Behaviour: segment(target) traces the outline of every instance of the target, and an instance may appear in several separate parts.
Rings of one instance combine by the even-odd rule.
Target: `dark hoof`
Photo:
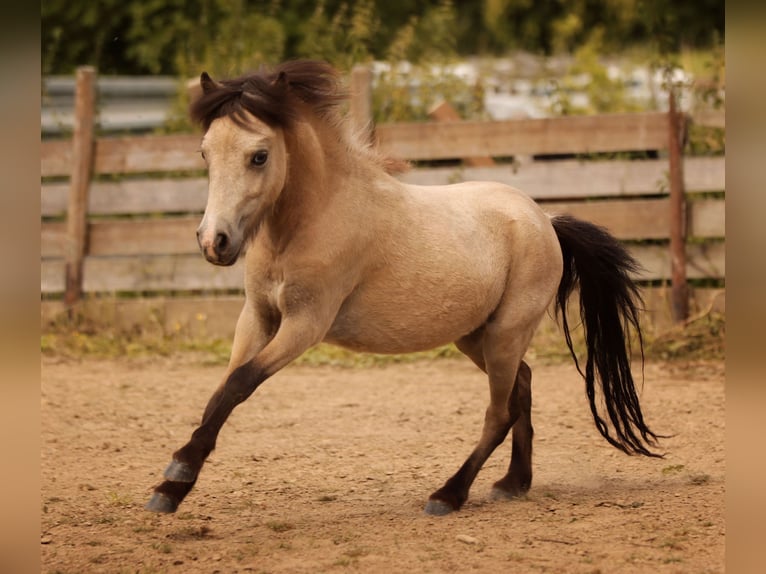
[[[169,481],[189,483],[196,482],[197,474],[187,463],[176,461],[174,458],[164,472],[164,477]]]
[[[425,507],[424,512],[429,515],[436,516],[441,516],[449,514],[456,510],[449,504],[440,500],[434,499],[429,499]]]
[[[179,503],[165,494],[159,492],[155,492],[149,502],[145,506],[146,510],[159,513],[173,513],[177,510]]]

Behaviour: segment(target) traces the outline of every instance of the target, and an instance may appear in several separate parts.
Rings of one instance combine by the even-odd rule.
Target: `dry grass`
[[[226,364],[231,348],[231,340],[180,331],[168,332],[155,322],[129,328],[119,328],[106,317],[96,316],[79,316],[69,320],[63,317],[47,327],[41,335],[41,352],[45,355],[76,359],[83,358],[102,358],[168,356],[183,353],[204,364]],[[648,325],[645,330],[645,357],[649,360],[723,360],[725,356],[725,316],[713,311],[707,311],[690,319],[683,324],[660,331]],[[369,367],[379,365],[456,357],[461,355],[452,344],[429,351],[402,355],[382,355],[354,352],[324,344],[320,344],[304,353],[296,362],[300,364],[314,366],[327,365],[347,367]],[[560,329],[553,321],[547,321],[536,335],[527,356],[537,362],[552,363],[571,360]],[[574,329],[573,340],[578,357],[583,355],[584,347],[581,329]],[[639,347],[633,342],[634,351]]]

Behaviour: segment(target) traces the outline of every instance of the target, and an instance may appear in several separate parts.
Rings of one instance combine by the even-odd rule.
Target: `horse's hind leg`
[[[494,496],[500,498],[510,498],[524,494],[530,489],[532,477],[532,451],[533,429],[531,422],[531,369],[527,363],[522,360],[519,367],[508,404],[512,436],[512,451],[511,460],[508,472],[503,478],[495,483],[493,489]],[[467,336],[455,342],[457,348],[474,362],[482,371],[486,372],[482,342],[483,329]]]
[[[495,497],[511,498],[525,494],[530,489],[532,478],[532,454],[533,428],[531,422],[531,368],[522,360],[516,379],[509,403],[509,412],[513,422],[512,439],[512,451],[511,460],[507,474],[493,485],[493,493]]]
[[[458,343],[459,348],[488,373],[490,387],[490,403],[486,412],[484,426],[479,442],[469,457],[457,472],[438,490],[431,495],[425,509],[426,513],[436,515],[446,514],[460,508],[467,498],[470,487],[482,466],[497,446],[503,442],[515,421],[511,418],[512,412],[509,407],[521,359],[527,347],[537,320],[515,324],[514,328],[502,327],[498,325],[487,325],[484,336],[464,339]]]

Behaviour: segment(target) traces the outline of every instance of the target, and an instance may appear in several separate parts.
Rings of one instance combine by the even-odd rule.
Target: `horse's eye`
[[[263,166],[266,162],[268,158],[268,152],[265,150],[260,150],[255,152],[251,160],[251,164],[255,166],[259,167]]]

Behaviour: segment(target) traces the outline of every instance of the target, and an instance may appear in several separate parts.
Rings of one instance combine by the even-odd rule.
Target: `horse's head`
[[[338,73],[326,63],[306,61],[293,61],[282,64],[272,71],[264,71],[228,80],[215,81],[203,72],[200,81],[202,93],[192,104],[190,111],[193,120],[205,129],[200,151],[208,166],[209,192],[205,214],[197,232],[199,246],[209,262],[219,265],[231,265],[236,261],[248,239],[254,234],[275,205],[286,183],[288,154],[285,136],[295,125],[301,113],[310,113],[326,119],[335,117],[337,105],[347,97],[338,85]]]
[[[218,265],[231,265],[236,261],[248,237],[256,231],[264,215],[272,208],[285,184],[287,155],[282,129],[269,126],[248,113],[247,123],[242,125],[226,115],[212,122],[202,141],[201,152],[208,166],[209,182],[208,200],[202,221],[197,231],[197,237],[200,248],[208,261]]]

